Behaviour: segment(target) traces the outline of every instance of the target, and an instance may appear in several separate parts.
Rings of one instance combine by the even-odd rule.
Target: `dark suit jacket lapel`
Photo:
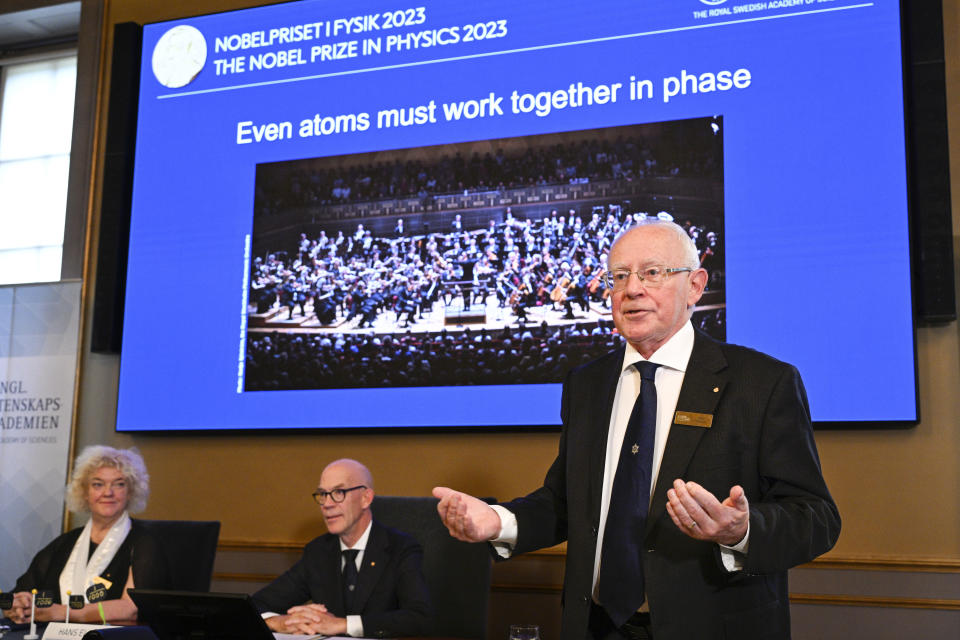
[[[687,367],[660,467],[646,526],[648,532],[665,510],[667,492],[675,479],[682,478],[701,439],[708,429],[703,427],[678,424],[675,420],[676,412],[692,412],[713,415],[726,383],[726,377],[722,372],[727,366],[726,359],[716,342],[696,331],[693,350]]]
[[[595,383],[589,390],[590,396],[602,400],[598,410],[594,413],[591,434],[589,456],[590,501],[590,512],[593,526],[598,526],[604,474],[606,450],[609,426],[619,378],[622,368],[625,347],[621,348],[611,354],[611,361],[596,378]]]
[[[375,586],[380,579],[387,565],[390,556],[389,551],[389,542],[386,532],[382,526],[374,522],[364,551],[362,563],[358,576],[358,591],[356,597],[356,603],[358,611],[363,611],[368,600]]]
[[[324,556],[318,578],[323,586],[320,591],[324,596],[322,603],[331,611],[342,616],[345,609],[342,590],[340,541],[336,535],[328,534],[324,539]]]

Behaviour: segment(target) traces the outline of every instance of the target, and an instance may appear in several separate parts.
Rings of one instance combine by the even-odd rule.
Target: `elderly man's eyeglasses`
[[[607,286],[615,290],[621,290],[626,288],[631,275],[636,275],[638,279],[644,286],[652,288],[659,287],[663,285],[667,277],[676,273],[689,272],[694,270],[689,267],[668,268],[660,266],[651,266],[634,272],[624,269],[615,269],[604,274],[604,278]]]
[[[333,502],[338,503],[343,502],[348,492],[358,489],[365,489],[366,485],[359,485],[349,488],[338,488],[331,491],[327,491],[319,489],[312,494],[313,499],[321,506],[325,503],[328,496],[332,498]]]

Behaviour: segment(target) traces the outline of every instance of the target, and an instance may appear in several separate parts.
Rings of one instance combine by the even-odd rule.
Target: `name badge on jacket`
[[[713,415],[701,413],[681,411],[675,413],[674,423],[683,425],[700,427],[709,429],[712,425]]]

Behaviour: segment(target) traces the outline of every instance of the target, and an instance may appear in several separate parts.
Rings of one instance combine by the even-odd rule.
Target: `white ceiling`
[[[8,13],[2,13],[6,3],[0,0],[0,48],[67,37],[76,35],[79,31],[81,2],[77,1],[20,10]],[[16,2],[10,4],[24,5],[30,2]],[[45,4],[39,1],[35,4]]]

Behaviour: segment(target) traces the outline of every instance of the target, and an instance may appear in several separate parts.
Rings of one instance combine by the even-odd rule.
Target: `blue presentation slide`
[[[911,295],[899,3],[834,0],[728,0],[400,2],[307,0],[144,26],[117,430],[150,430],[558,426],[563,367],[616,345],[600,276],[609,233],[643,216],[669,217],[686,225],[713,262],[712,289],[695,321],[711,335],[760,350],[797,366],[804,380],[815,422],[916,421],[915,355]]]

